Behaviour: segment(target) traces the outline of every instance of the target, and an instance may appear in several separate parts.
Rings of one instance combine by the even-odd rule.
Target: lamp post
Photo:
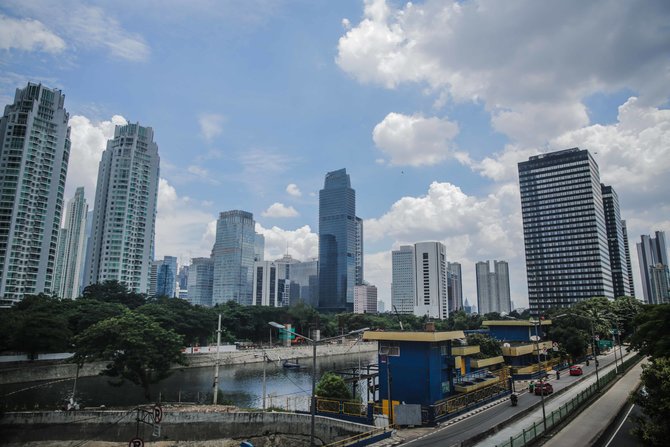
[[[529,320],[534,325],[535,329],[535,337],[534,335],[536,345],[538,365],[538,372],[540,376],[540,384],[541,388],[540,390],[542,410],[543,420],[543,426],[545,434],[547,430],[546,421],[546,416],[544,398],[545,389],[541,371],[541,363],[540,357],[539,342],[540,338],[538,328],[541,323],[539,319],[537,320]]]
[[[345,337],[363,332],[370,328],[365,328],[353,331],[343,334],[318,340],[313,339],[295,332],[287,328],[283,325],[275,322],[269,322],[268,324],[273,327],[284,331],[301,338],[311,343],[313,348],[312,365],[313,370],[312,375],[311,403],[310,408],[311,417],[310,436],[310,446],[315,446],[314,442],[315,438],[316,394],[315,395],[316,379],[316,363],[317,345],[329,341]]]
[[[597,356],[595,342],[595,334],[593,320],[589,317],[584,315],[578,314],[561,314],[552,318],[555,319],[561,318],[567,316],[572,316],[587,319],[590,325],[591,331],[592,350],[594,358],[596,374],[596,383],[598,391],[600,391],[599,374],[599,363],[597,359]]]

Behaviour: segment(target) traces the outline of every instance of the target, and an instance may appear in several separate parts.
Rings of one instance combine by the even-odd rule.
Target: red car
[[[553,393],[553,388],[551,384],[549,383],[539,383],[535,385],[534,394],[537,395],[547,395]]]
[[[569,375],[572,376],[578,376],[583,374],[583,371],[581,367],[579,366],[571,366],[569,370]]]

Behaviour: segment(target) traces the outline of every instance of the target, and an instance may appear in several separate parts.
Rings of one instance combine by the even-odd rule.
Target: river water
[[[219,388],[223,394],[219,396],[219,402],[229,403],[244,408],[262,408],[263,370],[265,365],[266,385],[266,407],[278,407],[294,410],[307,410],[311,391],[312,369],[312,359],[300,359],[301,367],[294,369],[284,368],[278,363],[252,363],[244,365],[221,366],[219,370]],[[64,403],[72,394],[74,380],[68,380],[19,383],[0,386],[0,408],[7,411],[62,408]],[[151,387],[151,401],[211,403],[214,378],[214,367],[177,369],[170,377]],[[133,406],[146,403],[143,389],[126,381],[122,386],[112,386],[107,376],[79,377],[76,389],[76,399],[82,407],[98,407],[102,405],[108,407]],[[326,372],[355,368],[376,362],[376,352],[353,353],[317,359],[317,381]],[[359,388],[363,401],[367,401],[366,388],[364,380]]]

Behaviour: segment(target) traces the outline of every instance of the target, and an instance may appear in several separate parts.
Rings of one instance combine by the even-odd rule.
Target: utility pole
[[[215,374],[213,388],[213,404],[217,406],[218,396],[218,387],[219,373],[220,353],[221,331],[221,313],[218,316],[217,342],[217,348],[215,370]]]
[[[262,406],[264,412],[266,409],[266,367],[267,359],[268,359],[266,354],[263,350],[263,382],[262,391],[263,395],[262,400]]]

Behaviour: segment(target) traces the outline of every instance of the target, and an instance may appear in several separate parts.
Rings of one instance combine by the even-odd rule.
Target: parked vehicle
[[[581,366],[575,365],[570,367],[569,372],[570,376],[579,376],[583,374],[583,370],[582,370]]]
[[[534,391],[535,395],[547,395],[553,393],[553,386],[549,383],[543,382],[545,383],[540,383],[536,384]]]

